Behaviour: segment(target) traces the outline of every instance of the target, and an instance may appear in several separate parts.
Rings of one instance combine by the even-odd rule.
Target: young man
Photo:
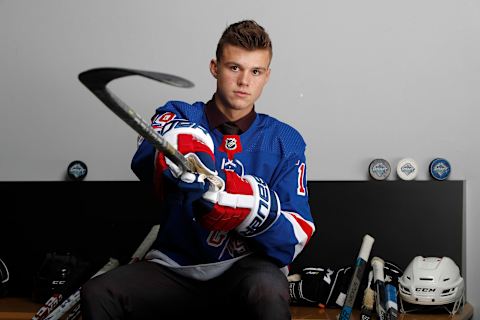
[[[180,318],[191,315],[222,319],[290,319],[289,303],[288,266],[303,249],[315,230],[308,203],[304,139],[295,129],[265,114],[256,113],[254,106],[269,78],[272,49],[270,38],[264,29],[254,21],[246,20],[230,25],[224,32],[217,46],[216,57],[210,64],[210,71],[217,81],[217,89],[210,101],[191,104],[179,101],[171,101],[157,109],[152,119],[152,127],[191,161],[197,169],[195,173],[182,171],[147,141],[141,139],[132,161],[132,169],[141,180],[152,182],[159,197],[157,210],[161,221],[158,237],[144,261],[123,266],[87,282],[81,292],[83,319],[154,319]]]

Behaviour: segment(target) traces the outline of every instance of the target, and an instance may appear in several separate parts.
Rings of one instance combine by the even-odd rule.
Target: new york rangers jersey
[[[306,146],[302,137],[294,128],[268,115],[257,113],[254,121],[247,131],[239,135],[224,135],[216,129],[210,128],[205,112],[205,103],[197,102],[190,104],[179,101],[170,101],[157,109],[152,119],[152,127],[159,132],[172,121],[183,119],[202,127],[211,135],[215,147],[214,152],[217,172],[223,179],[225,170],[233,170],[241,176],[249,175],[261,178],[277,195],[279,202],[279,212],[267,227],[247,235],[241,235],[235,231],[208,231],[195,220],[194,206],[183,193],[167,192],[157,209],[160,219],[160,230],[151,251],[146,255],[146,259],[162,264],[183,275],[200,280],[207,280],[219,275],[229,268],[235,261],[255,252],[260,252],[269,257],[287,274],[288,266],[303,249],[315,230],[308,202],[305,150]],[[140,180],[153,182],[155,175],[155,148],[147,141],[140,138],[138,148],[132,160],[131,168]]]

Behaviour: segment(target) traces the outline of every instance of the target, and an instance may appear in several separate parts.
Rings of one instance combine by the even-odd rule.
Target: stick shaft
[[[107,107],[139,134],[152,144],[155,148],[159,150],[174,163],[183,170],[186,171],[193,172],[192,166],[183,155],[154,130],[149,123],[148,123],[134,110],[117,97],[114,93],[107,89],[103,90],[97,91],[93,93],[108,106]]]
[[[386,318],[385,294],[386,294],[385,290],[384,273],[384,260],[378,257],[374,257],[371,262],[372,267],[373,271],[373,277],[376,296],[375,298],[376,302],[376,309],[378,316],[380,320],[385,320]]]
[[[194,172],[193,165],[177,150],[161,136],[132,108],[125,103],[106,87],[110,81],[123,77],[133,75],[137,75],[178,87],[190,87],[194,84],[185,79],[172,75],[146,71],[115,68],[98,68],[85,71],[79,74],[79,80],[99,99],[113,112],[139,134],[152,144],[156,148],[180,168],[185,171]]]
[[[363,238],[362,244],[357,258],[355,263],[354,270],[350,284],[347,291],[346,299],[339,316],[339,320],[349,320],[351,315],[354,304],[361,282],[371,250],[374,240],[374,238],[367,234]]]

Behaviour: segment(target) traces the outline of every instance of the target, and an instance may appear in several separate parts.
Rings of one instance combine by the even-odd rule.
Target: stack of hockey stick
[[[79,318],[80,314],[80,292],[81,288],[79,288],[72,294],[65,298],[62,294],[56,293],[50,297],[47,301],[37,312],[31,320],[65,320],[63,319],[73,320]],[[156,238],[160,225],[154,225],[142,242],[135,251],[131,257],[130,261],[127,263],[134,263],[143,259],[144,256],[151,246]],[[109,271],[121,265],[118,259],[111,257],[107,263],[90,278],[93,278]]]
[[[370,271],[368,279],[368,284],[364,292],[363,301],[360,314],[361,320],[370,320],[375,311],[379,320],[398,320],[397,285],[392,278],[401,276],[399,268],[393,264],[390,263],[386,264],[384,260],[377,256],[372,258],[371,263],[372,270]],[[389,276],[385,277],[386,270]]]

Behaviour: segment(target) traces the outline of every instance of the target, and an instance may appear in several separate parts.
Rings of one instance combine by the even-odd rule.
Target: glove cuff
[[[249,175],[243,177],[250,185],[252,189],[254,202],[251,208],[250,214],[242,222],[236,229],[239,234],[246,237],[251,237],[259,234],[267,230],[278,218],[280,214],[280,203],[277,195],[274,191],[270,190],[266,182],[261,178]]]

